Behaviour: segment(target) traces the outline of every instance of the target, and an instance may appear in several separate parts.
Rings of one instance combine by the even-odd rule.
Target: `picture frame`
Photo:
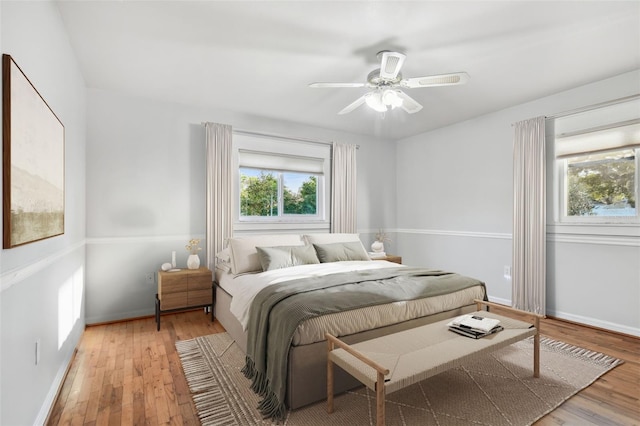
[[[57,116],[10,55],[2,54],[2,65],[3,91],[2,95],[3,145],[3,248],[8,249],[64,234],[65,194],[65,131],[64,126]]]

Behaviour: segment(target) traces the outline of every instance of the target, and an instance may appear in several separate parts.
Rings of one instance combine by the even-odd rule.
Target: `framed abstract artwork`
[[[64,126],[10,55],[4,54],[2,58],[3,101],[3,248],[11,248],[63,234],[64,228],[65,197],[64,196],[65,179],[64,167],[65,135]]]

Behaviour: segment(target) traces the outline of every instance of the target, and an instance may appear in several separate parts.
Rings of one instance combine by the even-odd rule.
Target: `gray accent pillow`
[[[287,246],[265,247],[256,247],[263,271],[278,269],[307,264],[318,264],[320,262],[312,245],[303,245],[301,246]]]
[[[358,242],[346,242],[327,244],[313,244],[320,262],[323,263],[341,261],[350,261],[371,260],[368,255],[361,242],[357,241]]]
[[[232,272],[234,274],[238,274],[261,271],[261,266],[258,254],[256,248],[257,246],[266,247],[305,245],[298,234],[271,234],[267,235],[252,235],[241,237],[230,238],[228,242],[230,250],[230,257]]]

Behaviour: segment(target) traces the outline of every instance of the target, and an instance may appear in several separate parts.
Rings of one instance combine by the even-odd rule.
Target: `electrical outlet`
[[[154,284],[155,280],[154,278],[154,274],[152,273],[148,273],[146,274],[145,275],[145,280],[147,284]]]
[[[41,340],[39,339],[37,339],[35,343],[35,365],[38,365],[40,361],[41,351]]]
[[[504,277],[507,279],[511,279],[511,266],[505,265],[504,268]]]

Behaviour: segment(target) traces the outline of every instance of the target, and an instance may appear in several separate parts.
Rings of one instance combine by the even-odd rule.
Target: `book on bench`
[[[461,335],[472,338],[477,339],[493,334],[500,331],[505,330],[501,325],[497,325],[492,329],[486,332],[474,330],[467,328],[455,326],[449,326],[449,330]]]
[[[495,333],[504,329],[500,324],[499,320],[492,318],[484,317],[477,315],[463,315],[454,319],[447,324],[450,330],[459,334],[474,338],[478,338]]]

